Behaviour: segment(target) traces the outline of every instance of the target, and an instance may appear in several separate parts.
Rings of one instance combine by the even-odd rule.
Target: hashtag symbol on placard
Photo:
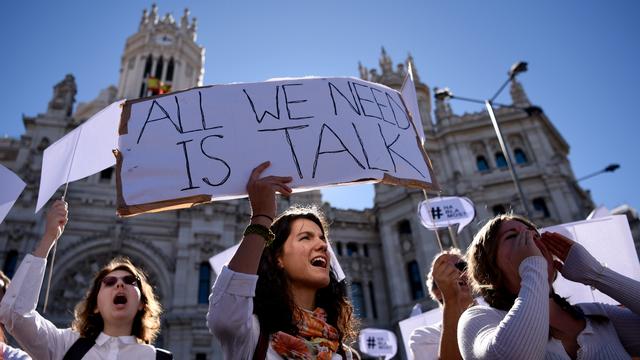
[[[439,208],[441,207],[433,207],[432,209],[431,207],[431,212],[432,218],[436,219],[440,219],[442,215],[442,210]]]
[[[374,337],[368,337],[367,340],[367,346],[370,350],[371,349],[375,348],[376,344],[376,341]]]

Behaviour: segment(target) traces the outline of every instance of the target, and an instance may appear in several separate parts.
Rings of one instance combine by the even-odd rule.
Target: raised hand
[[[452,301],[457,299],[461,291],[461,288],[459,283],[462,272],[455,267],[455,264],[460,260],[458,256],[450,254],[441,254],[436,260],[433,266],[433,272],[432,274],[438,288],[442,294],[444,302]]]
[[[65,201],[61,200],[56,200],[47,213],[46,218],[45,232],[43,238],[46,238],[47,240],[54,241],[58,239],[62,234],[64,230],[66,224],[68,220],[68,205]]]
[[[561,271],[563,267],[563,264],[566,260],[569,252],[571,248],[575,243],[574,241],[558,233],[552,232],[544,232],[541,237],[541,241],[549,250],[556,257],[562,261],[554,260],[554,266],[557,270]]]
[[[289,196],[293,191],[287,184],[291,182],[292,178],[288,176],[272,176],[260,177],[263,171],[270,166],[270,162],[267,161],[254,168],[249,178],[247,185],[247,190],[253,215],[264,215],[274,219],[277,209],[275,197],[276,191],[285,196]]]

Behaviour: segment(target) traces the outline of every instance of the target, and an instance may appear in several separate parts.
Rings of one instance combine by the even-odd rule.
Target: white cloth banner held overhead
[[[388,87],[354,78],[299,78],[256,83],[220,85],[191,89],[150,98],[127,101],[123,108],[117,154],[118,214],[124,216],[188,207],[200,203],[246,196],[246,183],[252,168],[265,161],[272,161],[264,175],[293,176],[292,186],[296,192],[334,185],[380,182],[432,190],[438,190],[429,160],[422,146],[408,110],[399,92]]]
[[[0,223],[2,222],[22,192],[26,184],[13,172],[0,164],[0,182],[2,185],[2,189],[0,189]]]
[[[420,202],[418,209],[418,215],[421,221],[422,225],[429,229],[434,230],[455,224],[459,224],[458,233],[475,218],[475,211],[473,202],[466,197],[440,197]]]
[[[636,280],[640,280],[640,265],[626,216],[622,215],[614,215],[594,219],[552,226],[540,230],[541,233],[548,231],[559,233],[581,244],[600,262],[609,268],[623,275]],[[555,292],[564,297],[568,297],[570,302],[574,304],[585,302],[600,302],[610,304],[618,304],[618,302],[601,292],[586,285],[567,280],[559,273],[553,285]]]
[[[117,146],[117,132],[121,111],[121,105],[125,100],[121,100],[110,105],[96,114],[72,131],[45,149],[43,156],[39,193],[36,208],[36,213],[43,207],[60,186],[68,182],[75,181],[99,172],[115,164],[113,151]]]

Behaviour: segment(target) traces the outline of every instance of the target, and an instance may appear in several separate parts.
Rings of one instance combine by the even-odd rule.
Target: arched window
[[[346,246],[347,256],[351,257],[352,256],[358,255],[358,246],[356,243],[350,242],[349,244],[348,242]]]
[[[476,163],[478,171],[480,171],[482,172],[490,170],[489,164],[484,156],[481,155],[476,158]]]
[[[3,271],[7,277],[12,278],[15,272],[18,259],[18,252],[15,250],[11,250],[7,253],[4,264]]]
[[[545,218],[546,218],[550,217],[550,213],[545,201],[542,197],[537,198],[533,199],[532,203],[534,208],[537,212],[541,212]]]
[[[507,162],[505,157],[503,153],[501,152],[497,152],[495,155],[496,166],[499,168],[507,168]]]
[[[175,65],[174,60],[172,57],[169,62],[165,79],[167,81],[172,81],[173,79],[174,67]]]
[[[528,159],[525,153],[522,149],[518,148],[514,150],[514,154],[515,160],[517,164],[526,164],[528,161]]]
[[[351,285],[351,298],[354,309],[355,315],[360,318],[366,318],[367,314],[365,306],[364,296],[362,284],[359,282],[353,282]]]
[[[408,280],[410,287],[410,289],[412,300],[416,300],[420,299],[424,297],[424,290],[422,286],[422,277],[417,261],[414,260],[407,263],[407,272]]]
[[[158,60],[155,71],[155,76],[157,79],[161,79],[162,74],[164,65],[162,55]]]
[[[204,262],[200,264],[199,271],[198,299],[198,304],[208,304],[208,298],[210,290],[211,274],[211,270],[210,266],[208,262]]]

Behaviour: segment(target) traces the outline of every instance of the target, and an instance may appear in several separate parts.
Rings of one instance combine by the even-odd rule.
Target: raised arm
[[[260,176],[265,169],[269,167],[270,162],[264,162],[254,169],[251,174],[247,184],[247,189],[251,205],[252,213],[250,224],[258,225],[268,229],[271,225],[277,211],[275,195],[277,191],[286,196],[290,195],[292,191],[287,184],[292,181],[292,177],[269,176],[262,178]],[[256,274],[265,244],[265,237],[256,233],[252,233],[247,235],[243,238],[239,248],[232,259],[229,264],[229,269],[238,272],[249,274]]]
[[[549,314],[549,305],[548,300],[549,288],[547,268],[547,262],[538,248],[535,244],[531,233],[527,231],[519,234],[517,238],[505,241],[504,245],[509,247],[504,259],[507,269],[502,269],[503,273],[516,271],[520,279],[520,287],[513,305],[505,316],[503,311],[485,306],[475,306],[466,310],[461,317],[458,326],[458,339],[462,356],[466,359],[543,359],[546,344],[548,340]]]
[[[263,235],[268,234],[273,219],[276,213],[276,206],[275,193],[279,192],[287,197],[292,191],[286,184],[292,181],[290,177],[267,176],[261,179],[262,172],[269,166],[269,162],[265,162],[254,169],[247,183],[247,189],[252,210],[250,223],[258,226],[258,231],[244,236],[238,249],[227,267],[224,267],[216,280],[209,298],[209,310],[207,314],[207,324],[210,330],[219,340],[225,358],[238,358],[247,359],[252,357],[259,335],[259,323],[253,315],[253,302],[258,276],[256,275],[262,253],[267,239]]]
[[[46,266],[46,258],[52,246],[61,235],[67,222],[67,203],[57,200],[47,213],[46,220],[45,232],[34,253],[26,256],[17,270],[0,306],[0,320],[5,326],[8,331],[34,359],[57,359],[77,339],[78,335],[69,329],[59,329],[36,311],[37,304]]]

